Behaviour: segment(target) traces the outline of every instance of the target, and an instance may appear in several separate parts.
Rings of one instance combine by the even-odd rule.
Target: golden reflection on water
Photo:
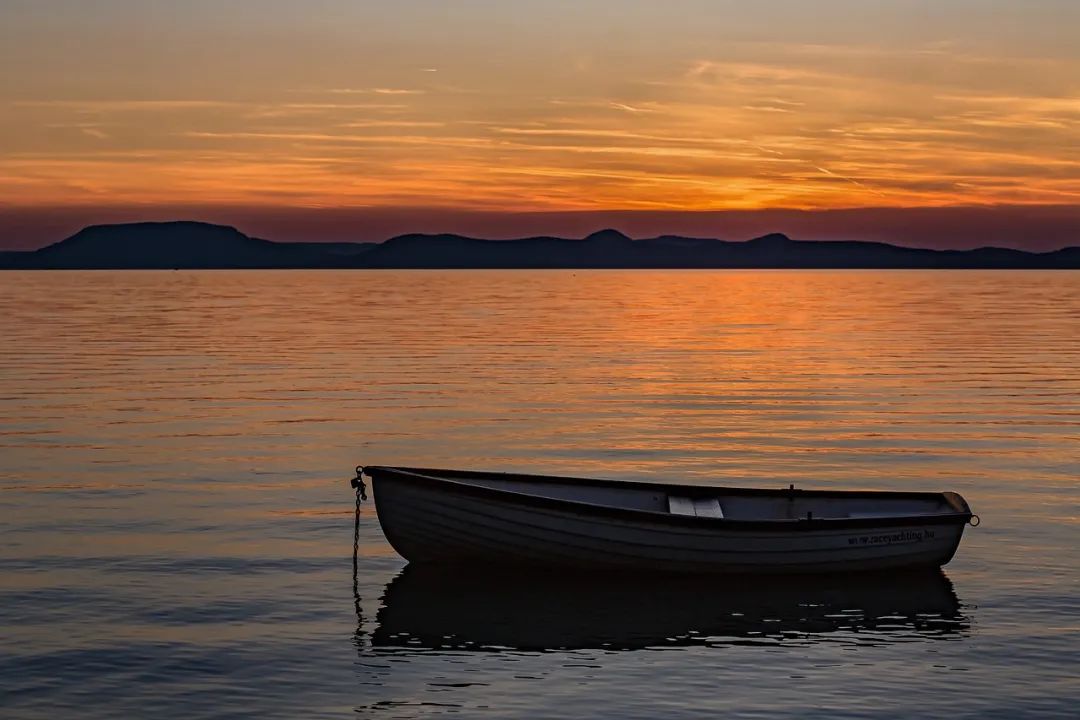
[[[1080,284],[1072,273],[800,272],[600,272],[334,272],[8,273],[2,294],[11,346],[3,355],[4,393],[19,414],[3,425],[3,443],[15,462],[1,470],[4,483],[43,472],[45,455],[84,460],[116,483],[119,468],[183,459],[179,471],[193,470],[207,454],[219,463],[262,469],[285,453],[350,466],[355,460],[442,465],[463,463],[624,474],[673,473],[699,478],[722,470],[765,482],[819,477],[824,482],[931,484],[952,476],[963,486],[977,482],[990,457],[1069,464],[1077,429]]]

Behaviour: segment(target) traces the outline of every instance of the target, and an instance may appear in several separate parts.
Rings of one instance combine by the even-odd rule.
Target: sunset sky
[[[396,232],[448,230],[495,236],[583,232],[610,224],[637,235],[670,232],[739,238],[776,229],[796,236],[883,240],[941,247],[992,244],[1048,249],[1080,243],[1080,3],[1075,0],[755,0],[574,0],[371,1],[357,0],[2,0],[0,18],[0,248],[34,248],[96,221],[185,218],[227,222],[268,239],[380,240]]]

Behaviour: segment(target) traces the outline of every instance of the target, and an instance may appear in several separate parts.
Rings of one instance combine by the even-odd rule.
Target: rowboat
[[[944,566],[952,559],[967,523],[978,524],[966,501],[955,492],[854,491],[740,488],[405,467],[370,466],[358,468],[352,485],[363,493],[365,475],[372,479],[378,520],[389,543],[405,560],[418,564],[546,566],[681,573],[827,573]]]
[[[528,570],[492,572],[485,568],[409,564],[386,585],[369,636],[374,647],[458,651],[592,649],[632,650],[644,648],[759,643],[835,641],[838,635],[849,641],[881,643],[956,639],[970,633],[970,623],[948,578],[937,568],[853,574],[759,576],[752,582],[735,582],[723,575],[666,575],[663,582],[650,582],[639,573],[610,573]]]

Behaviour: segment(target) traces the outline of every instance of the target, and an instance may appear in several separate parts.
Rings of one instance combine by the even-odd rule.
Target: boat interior
[[[867,492],[782,490],[763,491],[695,486],[671,486],[630,483],[606,483],[590,484],[588,480],[568,480],[509,475],[461,473],[447,478],[452,481],[539,497],[551,498],[604,506],[696,517],[737,520],[860,519],[954,514],[961,511],[942,493]]]

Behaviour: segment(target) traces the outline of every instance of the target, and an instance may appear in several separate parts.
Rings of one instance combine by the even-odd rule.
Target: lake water
[[[1080,682],[1080,272],[485,272],[0,272],[0,713],[6,718],[225,717],[730,718],[1076,717]],[[982,516],[942,575],[884,581],[611,581],[563,577],[444,577],[409,569],[384,540],[370,502],[361,507],[358,570],[354,586],[352,467],[363,462],[777,487],[955,490]]]

